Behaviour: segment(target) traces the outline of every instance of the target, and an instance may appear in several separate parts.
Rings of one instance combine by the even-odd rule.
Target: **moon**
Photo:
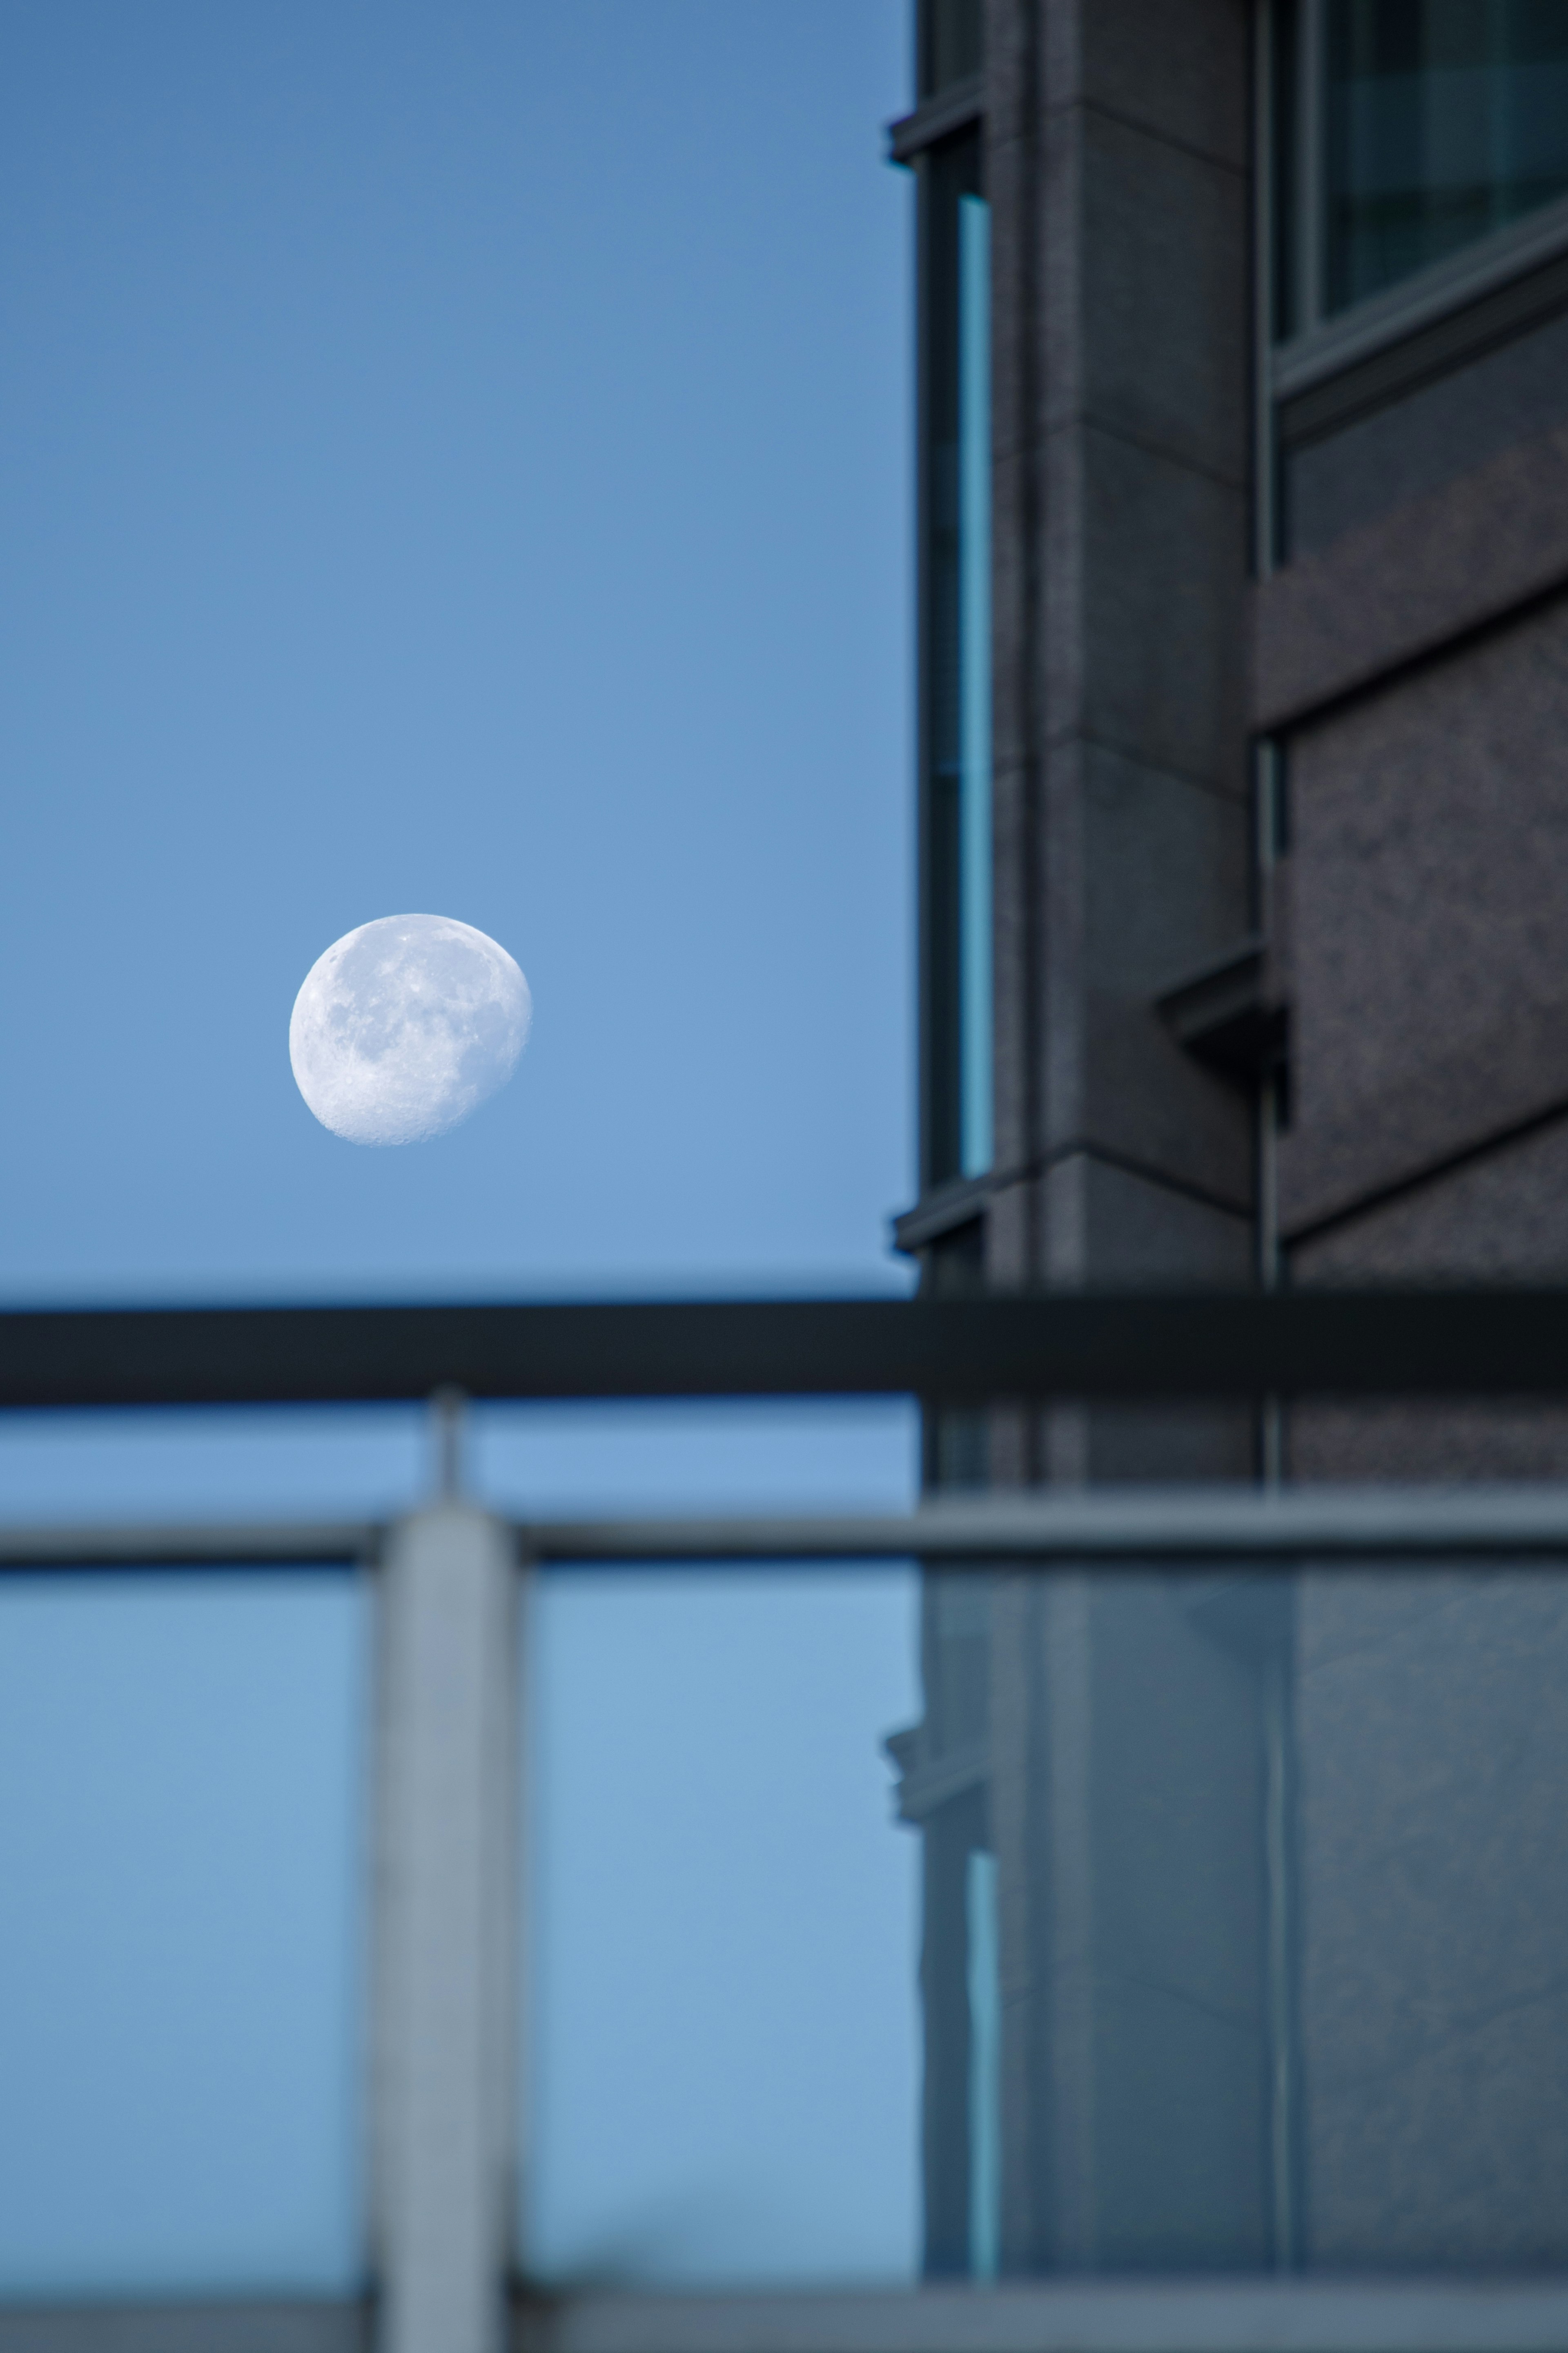
[[[531,1021],[531,995],[522,972],[508,952],[482,932],[453,918],[406,913],[369,922],[340,938],[312,965],[295,1000],[289,1025],[289,1055],[294,1076],[309,1109],[331,1133],[358,1145],[386,1146],[429,1140],[458,1124],[510,1079],[525,1045]]]

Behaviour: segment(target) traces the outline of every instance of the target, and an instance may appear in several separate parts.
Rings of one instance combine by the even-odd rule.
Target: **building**
[[[1568,1262],[1568,6],[1535,0],[921,0],[918,104],[890,141],[917,180],[920,223],[922,1195],[896,1228],[927,1289],[1560,1280]],[[927,2271],[1526,2269],[1568,2262],[1568,2032],[1559,1819],[1568,1768],[1568,1613],[1556,1581],[1426,1586],[1303,1573],[1289,1588],[1251,1579],[927,1578],[924,1722],[894,1744],[926,1854]],[[1407,1409],[950,1414],[928,1431],[930,1484],[1547,1475],[1568,1460],[1561,1420],[1540,1409]]]

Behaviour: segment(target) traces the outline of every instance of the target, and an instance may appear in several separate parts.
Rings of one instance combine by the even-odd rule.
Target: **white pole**
[[[518,1567],[515,1537],[501,1522],[449,1496],[394,1526],[380,1577],[378,1828],[374,1921],[374,2244],[380,2299],[376,2353],[503,2353],[513,2202],[515,1968]]]

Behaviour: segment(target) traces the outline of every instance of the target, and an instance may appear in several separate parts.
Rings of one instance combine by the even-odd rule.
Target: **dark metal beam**
[[[0,1406],[44,1408],[416,1400],[447,1384],[480,1399],[909,1394],[942,1399],[1050,1396],[1163,1398],[1281,1395],[1568,1395],[1568,1291],[1482,1293],[999,1297],[940,1301],[860,1300],[584,1304],[23,1311],[0,1314]]]
[[[0,1525],[0,1573],[70,1568],[113,1570],[310,1567],[356,1567],[374,1561],[384,1531],[378,1523],[140,1523],[122,1521],[115,1523]]]

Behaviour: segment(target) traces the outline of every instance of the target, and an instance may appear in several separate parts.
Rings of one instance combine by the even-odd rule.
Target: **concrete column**
[[[374,2066],[375,2249],[380,2293],[377,2353],[502,2353],[514,2190],[517,1840],[515,1815],[519,1577],[513,1537],[500,1522],[453,1500],[408,1516],[393,1530],[381,1574]]]

